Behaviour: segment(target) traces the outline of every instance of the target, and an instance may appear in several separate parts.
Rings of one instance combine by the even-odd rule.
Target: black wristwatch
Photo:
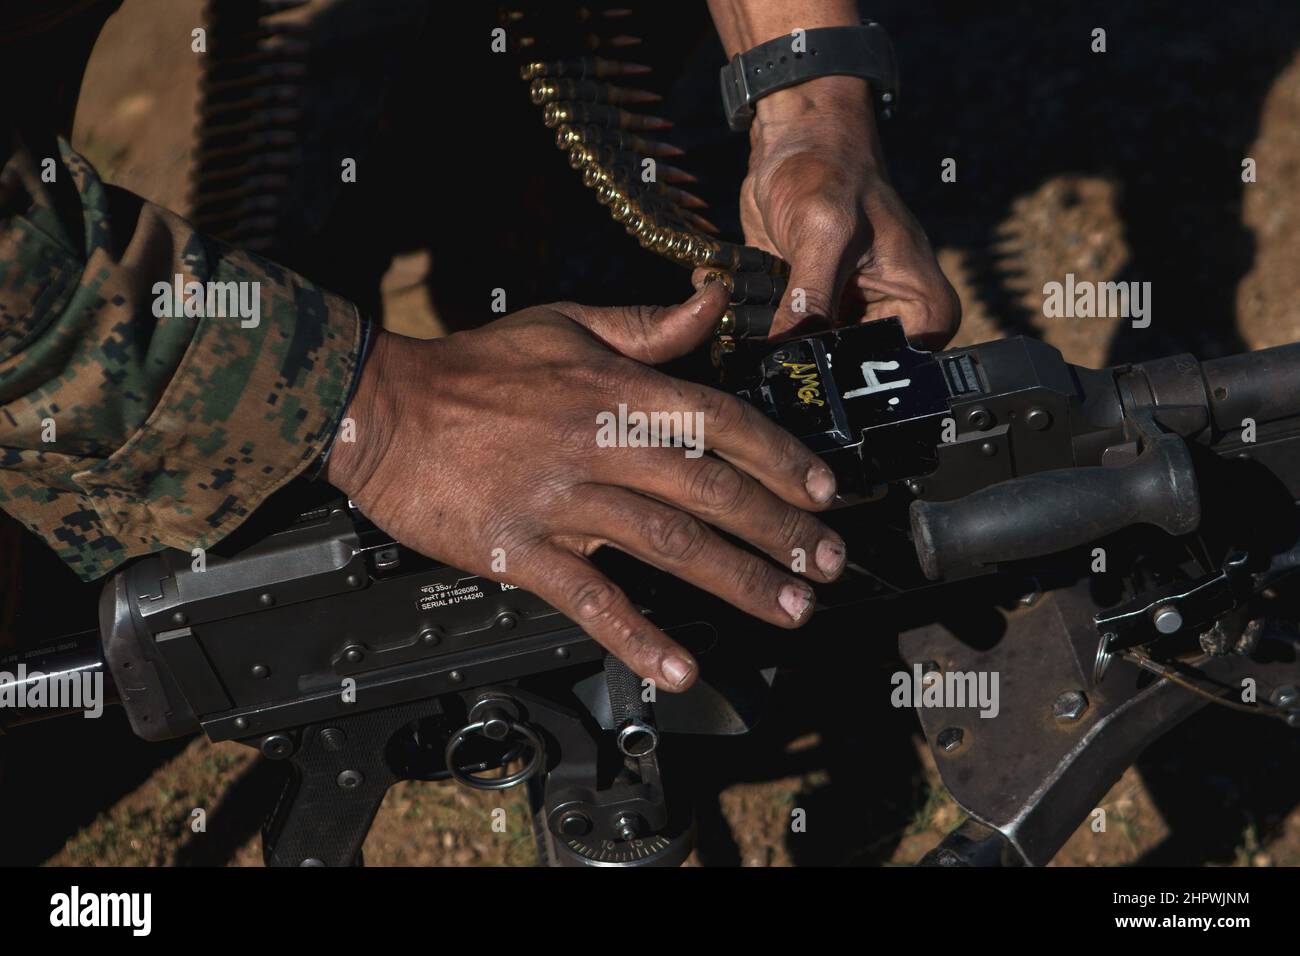
[[[754,102],[768,94],[814,78],[831,75],[857,76],[869,80],[881,116],[887,119],[898,102],[898,74],[892,46],[883,27],[873,21],[864,21],[860,26],[819,28],[783,35],[736,56],[721,71],[721,86],[723,103],[730,129],[737,132],[748,129],[754,117]]]

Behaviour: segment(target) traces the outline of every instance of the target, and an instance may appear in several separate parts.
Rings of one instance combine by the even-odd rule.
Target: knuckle
[[[705,388],[702,393],[701,404],[706,417],[715,430],[725,433],[732,433],[744,427],[748,420],[750,406],[737,397],[712,389]]]
[[[831,296],[825,289],[818,287],[798,286],[792,288],[788,295],[790,300],[789,309],[797,315],[829,316],[833,305]],[[796,289],[802,292],[802,302],[795,302],[794,293]]]
[[[828,198],[818,197],[809,199],[801,214],[805,234],[818,237],[824,243],[845,243],[855,233],[857,212]]]
[[[600,422],[596,414],[568,416],[553,425],[549,438],[550,443],[558,450],[573,456],[591,455],[597,447]]]
[[[600,643],[631,668],[644,676],[656,674],[663,650],[658,641],[647,629],[643,618],[639,615],[632,619],[618,618],[610,620],[598,638]]]
[[[712,514],[730,514],[741,510],[749,496],[750,487],[741,474],[735,469],[716,461],[709,460],[696,470],[690,482],[689,494],[692,501],[703,510]]]
[[[954,332],[960,327],[962,316],[962,305],[960,297],[952,285],[944,280],[945,292],[943,299],[943,306],[941,310],[942,327]]]
[[[805,540],[805,530],[807,526],[807,521],[802,512],[792,507],[786,507],[783,512],[777,533],[778,543],[783,550],[798,545]]]
[[[518,566],[525,564],[542,540],[542,535],[531,518],[518,513],[502,512],[493,520],[489,522],[486,528],[486,537],[493,547],[503,549],[513,562]]]
[[[775,440],[770,459],[774,470],[778,473],[786,475],[797,485],[802,483],[804,476],[811,464],[811,454],[800,443],[787,433],[781,431]]]
[[[635,363],[629,362],[611,354],[606,361],[584,362],[573,366],[567,371],[571,380],[570,384],[575,390],[576,394],[592,396],[597,403],[618,397],[628,390],[630,382],[634,382],[639,370]]]
[[[771,570],[767,563],[743,554],[734,568],[732,574],[733,587],[737,594],[756,603],[760,603],[769,592],[773,591]]]
[[[579,622],[585,624],[598,624],[610,617],[618,605],[622,596],[621,592],[611,583],[603,579],[587,577],[570,584],[568,591],[570,604],[574,609]]]
[[[705,544],[707,532],[703,525],[686,513],[656,508],[644,520],[642,533],[651,548],[660,556],[676,562],[688,561],[697,556]]]

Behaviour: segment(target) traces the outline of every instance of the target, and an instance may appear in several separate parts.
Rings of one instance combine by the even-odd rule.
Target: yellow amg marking
[[[802,404],[824,406],[825,402],[820,399],[820,383],[815,364],[784,362],[781,366],[790,369],[789,378],[801,384],[796,394]]]

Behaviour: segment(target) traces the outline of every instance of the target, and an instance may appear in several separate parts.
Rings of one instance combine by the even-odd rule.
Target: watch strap
[[[849,75],[868,79],[881,114],[887,119],[897,102],[898,88],[897,68],[891,43],[883,27],[873,21],[864,21],[860,26],[816,28],[782,35],[735,56],[721,71],[721,88],[724,107],[730,128],[737,132],[748,129],[754,117],[754,103],[765,95],[819,77],[831,75]]]

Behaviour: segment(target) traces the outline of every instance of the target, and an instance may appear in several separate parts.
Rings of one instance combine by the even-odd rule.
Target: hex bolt
[[[964,738],[964,732],[961,728],[950,727],[943,730],[939,733],[936,739],[936,744],[942,751],[951,753],[957,749],[962,745]]]
[[[1256,618],[1248,621],[1233,649],[1237,655],[1248,655],[1254,652],[1266,628],[1266,622],[1262,619]]]
[[[1152,611],[1152,622],[1157,631],[1162,634],[1169,635],[1177,632],[1183,625],[1182,615],[1174,605],[1163,605]]]
[[[1052,711],[1054,718],[1059,721],[1066,722],[1076,721],[1084,714],[1088,707],[1088,701],[1086,696],[1083,692],[1076,690],[1070,690],[1060,694],[1054,701]]]
[[[639,818],[634,814],[626,813],[619,816],[615,823],[615,828],[621,838],[625,841],[635,840],[639,833],[641,822]]]
[[[360,772],[353,770],[343,770],[336,779],[336,782],[339,787],[346,790],[354,789],[360,786],[364,780],[364,776]]]

